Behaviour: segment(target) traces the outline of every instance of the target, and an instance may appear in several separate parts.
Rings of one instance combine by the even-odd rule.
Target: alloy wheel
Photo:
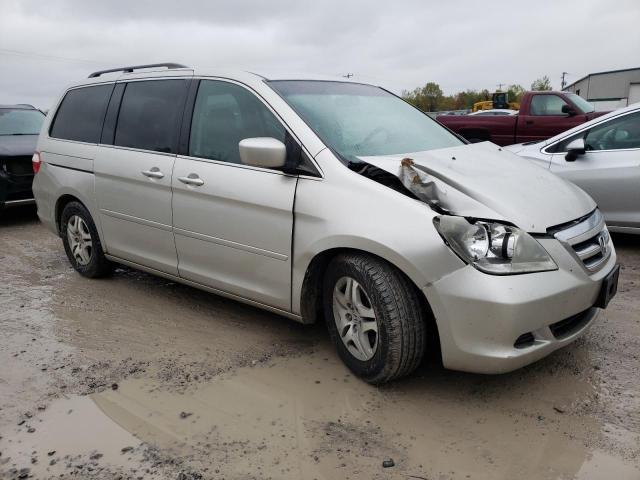
[[[69,218],[67,225],[67,236],[71,252],[77,263],[83,266],[88,265],[91,259],[91,255],[93,250],[93,246],[91,234],[87,225],[83,219],[77,215],[74,215]]]
[[[333,314],[338,333],[342,341],[350,353],[359,360],[367,361],[374,357],[378,344],[378,325],[372,305],[368,295],[360,283],[348,276],[343,276],[336,282],[333,292]]]

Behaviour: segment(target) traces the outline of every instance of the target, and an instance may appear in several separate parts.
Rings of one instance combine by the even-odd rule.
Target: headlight
[[[491,221],[476,221],[472,223],[464,217],[443,215],[434,218],[434,225],[453,251],[466,262],[486,273],[501,275],[557,270],[557,266],[544,248],[529,234],[518,228]]]

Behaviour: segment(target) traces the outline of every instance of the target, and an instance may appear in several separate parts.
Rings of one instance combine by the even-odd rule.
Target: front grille
[[[593,271],[597,270],[599,265],[601,265],[611,252],[607,248],[609,241],[609,236],[607,231],[603,230],[589,239],[572,246],[576,254],[580,259],[588,270]]]
[[[599,210],[595,210],[591,215],[582,220],[578,223],[573,223],[569,227],[555,231],[554,236],[569,249],[572,253],[584,266],[588,272],[594,273],[603,267],[611,254],[612,247],[609,234],[602,215]]]
[[[6,172],[12,175],[33,175],[32,156],[16,156],[14,157],[5,157],[1,159],[2,165],[2,169]]]
[[[550,325],[549,328],[556,339],[561,339],[568,336],[582,328],[587,322],[590,311],[589,309],[582,312]]]

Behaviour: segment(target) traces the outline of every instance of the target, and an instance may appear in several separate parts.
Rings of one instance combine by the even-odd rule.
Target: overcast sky
[[[48,109],[66,85],[100,68],[166,61],[209,67],[216,66],[261,72],[315,73],[333,75],[355,74],[353,78],[376,82],[398,92],[435,80],[447,94],[470,88],[495,90],[498,83],[520,83],[527,89],[535,78],[548,74],[554,87],[559,89],[561,72],[567,71],[569,84],[587,73],[620,68],[640,67],[640,0],[521,1],[517,0],[465,1],[390,0],[386,1],[318,0],[313,1],[253,0],[243,1],[185,0],[0,0],[0,103],[30,103]]]

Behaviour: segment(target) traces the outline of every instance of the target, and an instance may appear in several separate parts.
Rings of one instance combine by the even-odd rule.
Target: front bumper
[[[584,333],[597,317],[599,309],[593,307],[598,298],[603,279],[616,265],[616,255],[614,250],[603,267],[595,274],[586,271],[556,239],[539,240],[559,266],[557,271],[507,276],[487,275],[467,265],[423,289],[435,316],[439,331],[444,367],[452,369],[480,373],[502,373],[511,371],[531,363],[572,342]]]

